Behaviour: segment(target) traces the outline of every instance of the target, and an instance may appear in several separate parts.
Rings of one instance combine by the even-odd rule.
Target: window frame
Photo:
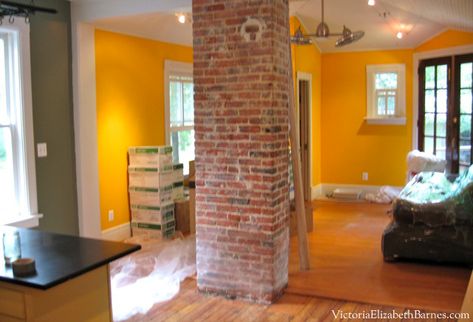
[[[177,132],[181,131],[192,130],[194,129],[194,125],[189,125],[171,126],[170,121],[170,97],[169,100],[169,106],[167,109],[169,115],[168,124],[167,122],[169,129],[169,134],[171,134],[171,132]],[[184,77],[190,77],[180,72],[171,72],[168,76],[167,81],[168,89],[167,93],[169,96],[169,88],[170,78],[171,76]],[[181,84],[185,83],[189,84],[193,84],[193,81],[181,80],[177,81]],[[184,94],[182,92],[181,95],[182,112],[184,115],[184,105],[183,98]],[[185,118],[183,114],[183,119],[185,124]],[[181,86],[181,90],[183,91],[184,90]],[[193,123],[195,123],[194,120]]]
[[[4,224],[13,225],[19,227],[35,227],[39,225],[39,218],[43,217],[38,212],[36,178],[35,155],[33,123],[33,114],[31,80],[30,49],[30,25],[19,19],[12,23],[0,26],[0,31],[4,37],[8,38],[8,45],[10,52],[10,71],[11,81],[16,82],[15,96],[16,104],[18,108],[15,112],[15,124],[11,125],[12,133],[13,157],[15,170],[15,181],[17,196],[20,201],[20,212],[4,218],[0,218],[0,224]],[[12,69],[17,77],[12,74]]]
[[[164,92],[165,100],[165,134],[166,144],[170,144],[171,133],[170,118],[170,112],[169,81],[169,77],[172,75],[182,76],[193,77],[193,67],[192,63],[187,63],[168,60],[165,60],[164,65],[164,76],[165,94]],[[190,130],[194,129],[194,125],[188,126],[173,127],[174,131]]]
[[[165,60],[164,65],[164,86],[165,108],[165,139],[167,145],[171,145],[171,133],[174,132],[194,130],[195,126],[195,119],[193,125],[189,125],[175,126],[171,127],[170,118],[170,76],[175,76],[190,77],[193,79],[193,63],[188,63],[169,60]]]
[[[406,89],[405,64],[383,64],[381,65],[366,65],[366,76],[367,104],[365,121],[369,124],[406,125]],[[388,92],[392,91],[396,92],[395,99],[395,111],[393,115],[388,114],[382,115],[378,114],[377,103],[379,89],[376,88],[376,74],[382,73],[393,73],[397,74],[397,88],[393,89],[380,89],[383,91]],[[387,104],[387,99],[388,95],[385,95]]]
[[[452,130],[453,132],[452,139],[455,143],[456,151],[451,151],[454,153],[458,153],[457,158],[453,158],[452,163],[452,172],[459,173],[460,167],[465,165],[461,164],[461,124],[461,117],[469,113],[461,113],[461,91],[465,89],[469,89],[473,97],[473,78],[472,80],[472,88],[461,88],[461,72],[460,68],[463,63],[473,63],[473,51],[469,53],[460,55],[454,55],[453,58],[453,87],[452,91],[453,105],[452,109],[454,114],[453,115],[452,121],[455,125]],[[470,138],[470,165],[473,164],[473,113],[470,114],[471,122],[470,131],[471,129]]]

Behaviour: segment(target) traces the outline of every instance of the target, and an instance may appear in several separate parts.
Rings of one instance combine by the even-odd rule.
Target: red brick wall
[[[289,21],[287,0],[193,0],[194,72],[195,94],[197,269],[199,291],[219,294],[232,298],[242,298],[264,303],[274,301],[282,292],[287,284],[288,275],[288,224],[289,220],[288,185],[288,129]]]

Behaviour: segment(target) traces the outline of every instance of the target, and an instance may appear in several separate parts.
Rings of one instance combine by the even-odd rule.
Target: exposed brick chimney
[[[288,226],[289,220],[288,165],[288,147],[289,33],[288,0],[193,0],[194,74],[195,94],[197,268],[197,284],[200,291],[269,304],[281,295],[288,282]]]

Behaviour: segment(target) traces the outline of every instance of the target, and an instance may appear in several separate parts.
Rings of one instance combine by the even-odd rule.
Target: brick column
[[[196,190],[197,260],[198,289],[203,292],[218,294],[231,298],[240,298],[269,304],[281,295],[288,282],[288,232],[289,214],[288,171],[288,89],[289,21],[287,0],[193,0],[194,72],[195,96]]]

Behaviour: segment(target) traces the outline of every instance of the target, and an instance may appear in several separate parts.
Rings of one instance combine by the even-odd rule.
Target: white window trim
[[[421,60],[449,56],[454,56],[458,55],[467,54],[473,52],[473,45],[466,45],[464,46],[459,46],[430,51],[415,53],[413,56],[413,98],[412,113],[413,117],[412,124],[412,150],[418,149],[418,127],[419,113],[418,109],[419,99],[419,76],[418,72],[419,66]]]
[[[367,81],[366,89],[367,91],[367,105],[365,121],[369,124],[392,125],[406,125],[406,93],[405,64],[385,64],[383,65],[366,65]],[[378,73],[390,73],[390,72],[398,74],[397,80],[398,86],[395,91],[397,92],[396,99],[396,109],[394,115],[379,116],[376,111],[376,104],[375,99],[376,99],[375,76]]]
[[[168,60],[165,60],[164,65],[164,86],[165,108],[165,134],[166,144],[169,145],[170,143],[170,108],[169,85],[169,76],[173,74],[177,74],[182,75],[193,77],[193,64]],[[184,126],[180,127],[176,127],[175,130],[190,130],[194,128],[194,126]]]
[[[23,114],[22,123],[24,138],[25,170],[27,192],[26,190],[29,212],[16,217],[2,219],[2,223],[23,227],[34,227],[39,225],[39,218],[43,217],[38,212],[35,161],[34,133],[33,128],[33,114],[32,101],[31,78],[30,51],[30,26],[21,19],[17,19],[11,24],[5,24],[0,27],[0,31],[14,32],[18,32],[18,37],[20,80],[21,87],[22,109]]]

